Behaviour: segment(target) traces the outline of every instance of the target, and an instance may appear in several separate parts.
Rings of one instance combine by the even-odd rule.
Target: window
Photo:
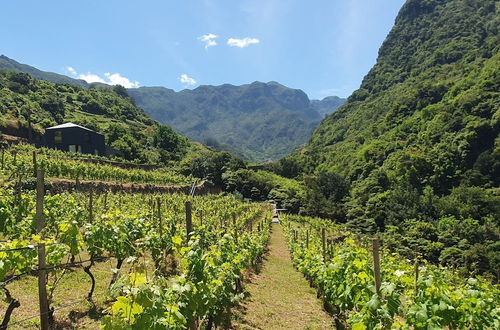
[[[62,143],[62,131],[56,131],[54,134],[54,142],[57,143]]]
[[[81,147],[80,145],[69,145],[68,148],[69,146],[69,151],[72,152],[77,152],[81,153],[82,152]]]

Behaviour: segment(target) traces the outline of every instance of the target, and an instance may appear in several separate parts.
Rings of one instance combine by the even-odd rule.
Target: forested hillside
[[[381,47],[376,64],[365,77],[360,87],[337,112],[327,117],[315,131],[308,145],[299,152],[284,159],[273,168],[276,172],[291,177],[306,175],[306,182],[317,190],[304,213],[315,213],[347,223],[354,229],[368,232],[383,231],[387,243],[403,254],[413,257],[417,252],[432,261],[461,266],[464,271],[490,272],[498,276],[500,268],[499,220],[500,210],[500,75],[499,33],[500,7],[497,0],[409,0],[402,8],[389,35]]]
[[[33,143],[43,134],[44,128],[65,122],[74,122],[105,134],[107,144],[120,151],[126,159],[142,162],[162,163],[182,158],[190,149],[195,148],[186,138],[177,134],[167,126],[162,126],[150,118],[140,109],[134,105],[125,88],[118,86],[111,88],[85,88],[77,87],[66,84],[56,84],[43,80],[37,80],[25,73],[10,71],[0,71],[0,132],[28,138],[29,134],[28,128],[30,120],[33,127]]]
[[[279,159],[306,143],[312,131],[325,115],[333,112],[344,103],[345,99],[334,96],[327,97],[322,100],[310,100],[303,91],[289,88],[275,82],[263,83],[256,82],[247,85],[235,86],[228,84],[220,86],[201,86],[193,90],[184,90],[179,92],[163,87],[144,87],[127,89],[135,103],[154,119],[173,128],[177,132],[195,140],[216,148],[230,151],[235,155],[248,160],[260,162]],[[90,83],[51,72],[42,71],[34,67],[21,63],[0,54],[0,69],[27,73],[34,78],[52,82],[87,88],[112,88],[112,86],[100,83]]]
[[[325,116],[332,113],[345,103],[346,99],[335,96],[329,96],[327,97],[326,97],[321,100],[311,100],[310,104],[312,109],[316,110],[320,115]]]
[[[34,67],[24,64],[18,62],[4,55],[0,55],[0,69],[7,71],[14,71],[28,73],[32,77],[36,79],[41,79],[49,81],[55,83],[68,84],[79,87],[83,87],[87,88],[90,86],[85,80],[71,78],[67,76],[51,72],[42,71]]]
[[[142,87],[128,90],[138,106],[145,110],[154,119],[171,126],[177,131],[194,140],[219,148],[231,151],[232,153],[248,160],[257,161],[275,160],[288,154],[307,142],[313,129],[318,125],[323,115],[313,107],[304,91],[288,88],[275,82],[264,83],[255,82],[247,85],[237,86],[227,84],[219,86],[201,86],[193,90],[185,90],[178,92],[162,87]],[[323,114],[334,112],[343,101],[339,98],[339,102],[331,103],[320,101],[315,103]]]

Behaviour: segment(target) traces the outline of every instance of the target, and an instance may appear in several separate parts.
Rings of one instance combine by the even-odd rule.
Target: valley
[[[0,66],[0,329],[280,329],[394,329],[491,329],[500,328],[500,74],[500,7],[497,0],[406,0],[361,85],[346,100],[333,96],[311,101],[306,93],[271,81],[237,85],[204,85],[179,91],[162,87],[128,88],[84,81],[43,71],[2,56]],[[80,152],[94,137],[104,140],[106,152],[101,155]],[[243,48],[261,43],[258,39],[232,39],[225,47]],[[220,41],[214,33],[196,41],[205,41],[205,57]],[[67,142],[62,130],[77,127],[76,142]],[[46,148],[49,130],[61,130],[53,135],[54,148]]]

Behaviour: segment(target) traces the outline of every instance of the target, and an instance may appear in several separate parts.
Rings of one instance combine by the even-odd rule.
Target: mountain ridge
[[[68,76],[46,71],[43,71],[29,65],[20,63],[2,54],[0,57],[0,69],[3,69],[7,71],[11,70],[30,74],[33,78],[38,79],[46,80],[55,83],[66,83],[78,87],[82,87],[87,88],[91,85],[84,80],[79,79],[75,79]]]
[[[201,85],[194,89],[186,89],[176,92],[171,89],[160,87],[141,87],[134,89],[128,89],[129,94],[133,97],[137,105],[143,109],[154,119],[171,126],[176,130],[194,140],[235,152],[242,158],[259,161],[274,160],[286,155],[307,142],[312,131],[324,117],[312,106],[306,93],[299,89],[292,89],[273,81],[266,83],[255,81],[255,82],[238,86],[227,84],[217,86],[209,85]],[[327,110],[328,104],[323,106],[324,112],[335,111],[337,104]],[[322,100],[315,102],[321,104]]]
[[[321,100],[310,100],[302,90],[289,88],[275,81],[265,83],[257,81],[252,83],[241,85],[224,84],[216,86],[212,85],[200,85],[193,89],[185,89],[178,91],[162,86],[144,86],[127,90],[134,100],[135,104],[142,108],[152,118],[170,126],[179,133],[199,142],[206,143],[216,148],[227,150],[244,159],[259,162],[279,159],[295,150],[307,142],[313,129],[317,126],[326,114],[334,111],[346,100],[333,96],[335,102],[328,98]],[[0,58],[0,69],[13,70],[27,73],[38,79],[42,79],[57,83],[63,83],[86,88],[112,86],[96,83],[89,84],[85,81],[49,72],[42,71],[28,65],[20,63],[3,55]]]

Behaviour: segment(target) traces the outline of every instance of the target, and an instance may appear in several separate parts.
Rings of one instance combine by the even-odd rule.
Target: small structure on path
[[[286,211],[286,209],[278,209],[276,204],[273,204],[273,216],[272,221],[273,225],[274,223],[278,224],[280,223],[279,218],[279,211]]]
[[[65,123],[63,124],[47,128],[43,138],[43,146],[64,151],[77,152],[88,154],[92,154],[104,156],[106,155],[106,149],[104,135],[96,132],[88,128],[72,123]]]

